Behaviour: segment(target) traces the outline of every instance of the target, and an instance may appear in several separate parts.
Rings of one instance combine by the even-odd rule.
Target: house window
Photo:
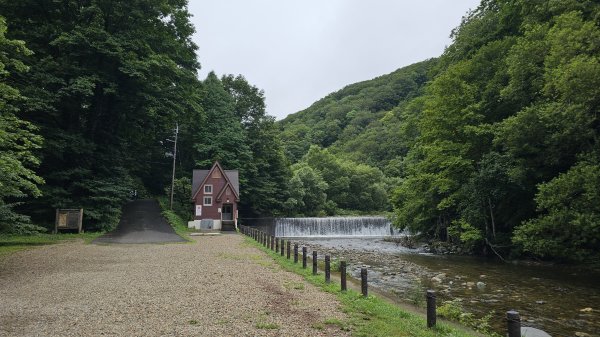
[[[204,188],[204,193],[207,194],[212,194],[213,186],[211,185],[205,185]]]
[[[206,206],[212,206],[212,197],[210,196],[205,196],[203,199],[203,205]]]

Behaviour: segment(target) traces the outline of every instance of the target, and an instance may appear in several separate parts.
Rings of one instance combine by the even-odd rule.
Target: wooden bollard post
[[[279,238],[275,238],[275,252],[278,253],[279,253],[279,248],[280,240]]]
[[[274,236],[270,236],[270,249],[273,251],[274,250],[275,238]]]
[[[325,255],[325,281],[326,283],[330,283],[330,255]]]
[[[312,271],[313,275],[317,275],[317,251],[314,251],[313,249],[312,267]]]
[[[291,251],[291,243],[288,239],[287,244],[287,259],[290,259]]]
[[[507,321],[508,337],[520,337],[521,335],[521,321],[520,316],[518,312],[514,310],[509,310],[511,311],[507,311]]]
[[[282,256],[284,256],[285,252],[285,248],[284,239],[281,239],[280,254]]]
[[[302,268],[305,269],[307,268],[307,247],[303,246],[302,249]]]
[[[362,267],[361,270],[361,291],[363,296],[366,297],[368,296],[368,284],[367,273],[367,269],[366,267]]]
[[[298,263],[298,244],[294,244],[294,263]]]
[[[427,310],[427,327],[430,328],[434,327],[436,324],[436,295],[434,290],[427,290],[426,294]]]
[[[342,291],[346,291],[347,290],[346,273],[346,263],[345,261],[341,261],[340,264],[341,283],[341,289]]]

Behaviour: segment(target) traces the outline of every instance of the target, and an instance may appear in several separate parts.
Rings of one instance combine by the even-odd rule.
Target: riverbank
[[[366,298],[352,288],[344,292],[340,291],[339,279],[332,279],[332,283],[325,283],[322,271],[314,276],[310,268],[303,269],[300,263],[293,263],[293,259],[289,260],[285,257],[266,248],[250,238],[246,238],[247,242],[266,253],[285,269],[303,276],[305,280],[319,287],[324,291],[335,295],[342,304],[342,311],[348,314],[348,320],[335,323],[352,331],[353,336],[409,336],[422,337],[445,336],[478,336],[478,334],[448,323],[439,322],[434,329],[427,329],[426,320],[423,314],[418,314],[411,310],[404,309],[390,302],[382,296],[370,296]],[[424,298],[424,292],[420,295]]]
[[[349,270],[354,277],[359,277],[361,265],[369,265],[369,280],[372,285],[395,295],[396,300],[418,305],[423,303],[422,291],[429,288],[438,291],[438,306],[447,303],[447,308],[461,308],[461,312],[471,314],[468,321],[478,324],[487,322],[497,334],[505,334],[505,312],[512,309],[519,311],[524,325],[542,329],[554,336],[599,336],[600,326],[600,311],[597,305],[600,300],[599,274],[586,269],[568,266],[529,265],[506,263],[478,257],[424,254],[421,250],[409,249],[381,239],[367,238],[358,239],[346,238],[305,238],[299,243],[308,247],[309,252],[315,250],[344,258],[349,264]],[[567,296],[570,300],[564,301]]]

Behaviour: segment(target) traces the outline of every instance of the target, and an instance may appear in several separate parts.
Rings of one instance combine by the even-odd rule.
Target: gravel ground
[[[330,324],[319,330],[314,327],[328,318],[345,319],[334,296],[323,292],[308,284],[298,275],[284,271],[262,252],[243,243],[243,236],[232,234],[210,237],[197,237],[191,244],[137,245],[88,245],[81,243],[65,243],[15,253],[0,260],[0,336],[282,336],[344,336],[349,334]]]

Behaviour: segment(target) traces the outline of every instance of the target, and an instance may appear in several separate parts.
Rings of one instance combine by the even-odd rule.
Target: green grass
[[[354,336],[396,336],[435,337],[448,336],[456,337],[479,336],[475,333],[468,332],[466,328],[462,330],[439,322],[434,329],[427,329],[425,317],[408,312],[388,301],[371,295],[365,298],[358,292],[351,290],[341,292],[338,282],[325,283],[323,273],[313,276],[311,268],[303,269],[301,263],[293,264],[293,258],[289,260],[255,242],[247,236],[245,241],[270,255],[284,269],[301,275],[310,283],[329,293],[335,294],[342,306],[342,311],[346,313],[348,317],[346,321],[329,320],[313,326],[318,329],[324,325],[336,325],[344,330],[350,330]]]
[[[13,252],[38,246],[54,244],[69,240],[83,239],[86,243],[90,243],[95,238],[103,234],[103,232],[87,232],[89,233],[75,234],[69,233],[65,234],[61,233],[57,234],[47,234],[25,235],[0,234],[0,258]]]
[[[169,209],[168,205],[168,201],[166,197],[157,197],[158,201],[162,210],[161,214],[164,216],[168,223],[172,226],[176,233],[190,243],[192,241],[189,235],[190,232],[193,232],[193,230],[189,229],[185,220],[180,217],[177,213]]]
[[[259,322],[257,323],[256,324],[256,328],[261,329],[279,329],[279,326],[275,323]]]

